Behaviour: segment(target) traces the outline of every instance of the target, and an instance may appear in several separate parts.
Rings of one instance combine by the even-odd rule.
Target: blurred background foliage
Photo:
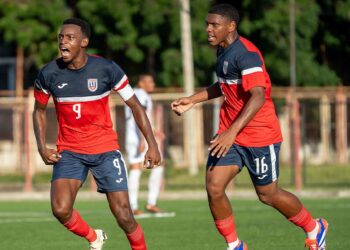
[[[63,20],[73,16],[87,20],[91,25],[93,33],[88,52],[106,57],[115,61],[123,68],[132,80],[140,73],[148,72],[155,75],[160,87],[182,87],[181,43],[180,20],[179,12],[180,6],[179,1],[171,0],[28,0],[0,1],[0,41],[6,42],[14,51],[17,46],[24,47],[26,80],[30,81],[37,69],[57,56],[57,32]],[[232,3],[241,13],[241,21],[239,25],[239,33],[253,42],[262,51],[268,71],[275,85],[289,86],[289,0],[247,0],[237,1],[191,0],[192,33],[196,86],[206,86],[212,82],[215,59],[215,50],[208,45],[205,29],[205,20],[209,7],[216,3]],[[296,0],[296,36],[297,58],[297,82],[299,86],[350,85],[350,77],[348,66],[350,51],[350,0]]]

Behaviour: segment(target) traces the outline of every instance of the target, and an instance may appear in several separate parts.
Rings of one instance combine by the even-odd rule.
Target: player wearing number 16
[[[48,63],[39,73],[35,83],[35,106],[33,116],[35,134],[39,152],[44,162],[48,165],[53,164],[53,170],[51,186],[51,205],[53,214],[68,230],[77,235],[84,238],[89,242],[91,250],[100,250],[107,238],[105,233],[99,229],[94,230],[80,215],[73,207],[77,193],[90,171],[95,179],[99,192],[105,193],[111,210],[119,226],[123,229],[133,250],[147,250],[142,228],[134,219],[129,203],[126,166],[119,149],[116,133],[113,129],[109,110],[108,99],[110,93],[118,93],[132,111],[134,117],[148,144],[148,150],[145,156],[145,167],[150,168],[160,164],[161,158],[149,121],[145,112],[128,83],[128,78],[120,67],[112,61],[86,54],[85,50],[88,45],[91,31],[88,24],[83,20],[72,18],[64,21],[58,35],[58,45],[61,57]],[[46,106],[51,95],[54,100],[59,128],[57,143],[57,149],[51,149],[46,146]]]
[[[323,219],[315,220],[296,196],[280,188],[278,184],[279,166],[279,151],[282,139],[279,123],[275,111],[274,105],[270,96],[272,85],[261,54],[255,45],[238,34],[239,15],[236,9],[231,5],[225,3],[211,7],[206,19],[206,29],[209,44],[217,47],[217,56],[216,69],[217,81],[208,88],[189,97],[181,98],[173,102],[171,106],[174,112],[180,115],[197,103],[222,96],[224,100],[221,107],[219,128],[216,135],[210,142],[206,176],[206,186],[211,212],[218,230],[226,240],[228,250],[247,250],[247,244],[240,240],[237,235],[231,205],[225,193],[225,189],[230,182],[241,170],[245,166],[248,170],[256,192],[261,201],[277,210],[291,222],[305,231],[306,235],[306,246],[311,250],[325,250],[325,235],[327,231],[327,222]],[[289,249],[287,240],[285,249]]]

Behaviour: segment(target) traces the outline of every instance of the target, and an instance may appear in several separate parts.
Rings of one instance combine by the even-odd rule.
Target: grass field
[[[65,250],[88,249],[87,243],[82,239],[70,233],[51,216],[49,202],[45,201],[38,202],[0,202],[0,232],[1,238],[0,249],[15,250]],[[144,228],[149,250],[222,250],[226,249],[224,241],[214,227],[207,205],[206,201],[160,201],[161,206],[168,211],[176,212],[176,216],[172,218],[151,218],[138,220]],[[232,199],[235,212],[235,217],[239,237],[247,242],[250,250],[294,250],[303,249],[304,237],[303,231],[295,227],[276,212],[254,200]],[[329,221],[330,225],[327,241],[327,250],[350,250],[350,199],[316,199],[314,200],[303,200],[304,204],[308,207],[315,216],[324,216]],[[77,201],[76,207],[87,221],[94,227],[103,228],[109,237],[103,250],[110,250],[114,249],[123,250],[130,249],[125,236],[117,226],[108,209],[106,202],[102,201]]]

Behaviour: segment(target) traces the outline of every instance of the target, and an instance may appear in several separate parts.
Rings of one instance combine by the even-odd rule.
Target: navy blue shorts
[[[263,147],[247,147],[236,145],[237,144],[232,145],[225,157],[218,158],[209,154],[207,162],[207,169],[218,166],[224,166],[235,165],[239,166],[240,170],[245,166],[248,168],[249,173],[252,180],[255,185],[266,185],[276,181],[279,175],[279,154],[281,143],[278,143]]]
[[[98,188],[97,191],[103,193],[128,190],[127,175],[126,165],[120,151],[113,151],[100,154],[81,154],[68,151],[63,151],[61,154],[62,158],[53,166],[52,181],[62,178],[81,180],[83,185],[87,177],[89,169],[90,170],[94,178]]]

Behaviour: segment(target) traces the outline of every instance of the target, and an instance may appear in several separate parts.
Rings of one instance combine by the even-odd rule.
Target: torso
[[[97,57],[89,56],[86,65],[78,70],[71,70],[65,67],[63,63],[59,59],[51,62],[42,70],[42,77],[38,78],[42,88],[48,92],[53,97],[56,109],[56,113],[59,126],[59,133],[57,141],[57,146],[59,151],[68,150],[79,153],[92,154],[96,154],[115,150],[119,148],[117,140],[117,135],[113,129],[108,103],[110,91],[121,81],[127,81],[127,78],[122,70],[115,64],[110,61]]]
[[[242,37],[238,37],[238,39],[225,49],[219,48],[217,54],[216,73],[224,98],[220,113],[220,123],[218,132],[219,134],[228,129],[232,123],[238,116],[248,101],[250,97],[249,89],[260,86],[265,88],[265,103],[263,106],[248,124],[238,134],[234,143],[243,146],[258,147],[270,145],[274,143],[281,142],[282,138],[278,120],[275,111],[274,105],[270,96],[271,92],[271,82],[268,74],[266,71],[263,59],[259,50],[250,42]]]

